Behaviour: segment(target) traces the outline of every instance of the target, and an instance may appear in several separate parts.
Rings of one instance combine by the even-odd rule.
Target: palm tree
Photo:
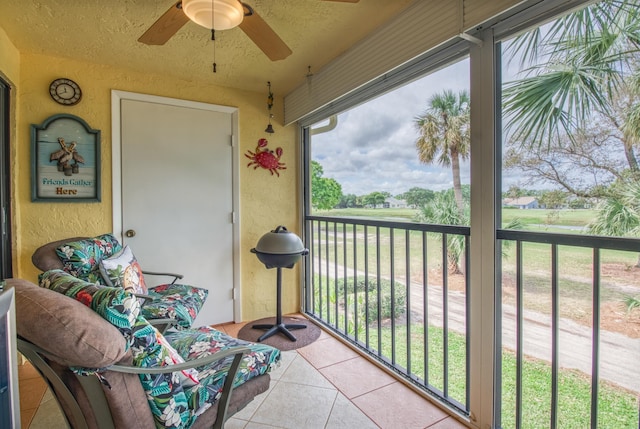
[[[470,212],[469,199],[465,200],[463,210],[459,210],[450,189],[436,193],[432,199],[422,207],[416,218],[417,222],[445,225],[470,225]],[[447,235],[447,260],[449,273],[454,274],[462,274],[461,267],[464,256],[465,244],[465,239],[463,235]],[[526,226],[520,218],[514,218],[503,227],[506,229],[526,229]],[[511,246],[511,241],[506,241],[502,243],[503,252]],[[442,235],[438,233],[438,238],[442,240]]]
[[[538,148],[545,142],[549,145],[564,135],[572,139],[572,134],[592,117],[594,113],[609,116],[616,110],[614,104],[624,103],[624,118],[614,118],[617,127],[624,136],[624,152],[631,171],[638,171],[638,162],[632,147],[640,141],[640,107],[638,87],[634,83],[638,74],[637,58],[640,51],[640,10],[638,0],[603,0],[559,19],[549,26],[525,33],[514,40],[506,51],[513,54],[513,58],[519,58],[526,77],[505,84],[503,91],[506,129],[513,131],[512,139]]]
[[[459,211],[464,210],[460,174],[460,161],[468,159],[469,155],[470,140],[469,119],[469,94],[465,89],[456,94],[450,90],[446,90],[441,93],[433,95],[428,102],[429,108],[420,116],[416,117],[414,122],[421,135],[416,142],[420,162],[431,165],[435,160],[439,164],[446,167],[451,166],[453,177],[453,184],[456,204]]]
[[[421,210],[418,215],[418,221],[421,222],[444,225],[469,225],[469,209],[468,205],[463,206],[462,210],[457,206],[457,202],[452,197],[450,190],[437,193]],[[449,235],[447,238],[447,251],[448,271],[452,274],[461,274],[462,272],[460,265],[464,250],[465,241],[463,235]],[[441,234],[438,238],[442,238]]]
[[[589,233],[597,235],[612,236],[640,237],[640,182],[634,181],[627,181],[614,186],[610,196],[598,205],[596,217],[588,226]],[[636,266],[640,268],[640,255]]]

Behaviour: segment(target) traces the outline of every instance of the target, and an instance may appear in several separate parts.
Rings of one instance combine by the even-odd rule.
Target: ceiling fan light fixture
[[[182,0],[182,9],[189,19],[197,24],[206,28],[210,29],[213,21],[213,30],[225,30],[233,28],[237,26],[242,22],[244,15],[244,9],[241,3],[237,0]]]

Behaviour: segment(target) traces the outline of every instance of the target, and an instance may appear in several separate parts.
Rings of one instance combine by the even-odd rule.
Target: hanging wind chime
[[[271,110],[273,106],[274,98],[273,94],[271,90],[271,83],[267,81],[268,87],[268,94],[267,103],[269,115],[269,120],[268,125],[265,130],[265,132],[273,134],[275,132],[271,123],[271,119],[273,118],[273,113],[272,115]]]

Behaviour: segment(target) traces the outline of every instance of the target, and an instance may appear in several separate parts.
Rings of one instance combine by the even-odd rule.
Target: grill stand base
[[[278,333],[282,333],[291,341],[297,341],[296,337],[288,330],[304,329],[308,326],[301,324],[284,324],[282,320],[281,301],[281,267],[277,267],[277,308],[276,321],[274,325],[263,324],[253,325],[252,329],[268,330],[263,335],[259,337],[257,341],[260,342]]]

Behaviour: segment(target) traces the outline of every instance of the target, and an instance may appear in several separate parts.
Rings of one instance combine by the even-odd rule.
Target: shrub
[[[377,279],[360,279],[356,282],[354,291],[354,278],[347,278],[346,282],[347,286],[345,291],[345,279],[338,280],[338,289],[341,296],[340,304],[344,305],[344,294],[346,294],[349,306],[352,310],[354,299],[354,295],[357,291],[358,305],[358,313],[361,318],[365,318],[365,290],[369,291],[367,306],[368,313],[367,324],[377,320],[378,316],[378,283]],[[380,279],[380,315],[381,319],[388,319],[392,317],[391,288],[391,281],[384,279]],[[394,290],[394,301],[393,310],[396,318],[406,312],[406,286],[395,281]]]

